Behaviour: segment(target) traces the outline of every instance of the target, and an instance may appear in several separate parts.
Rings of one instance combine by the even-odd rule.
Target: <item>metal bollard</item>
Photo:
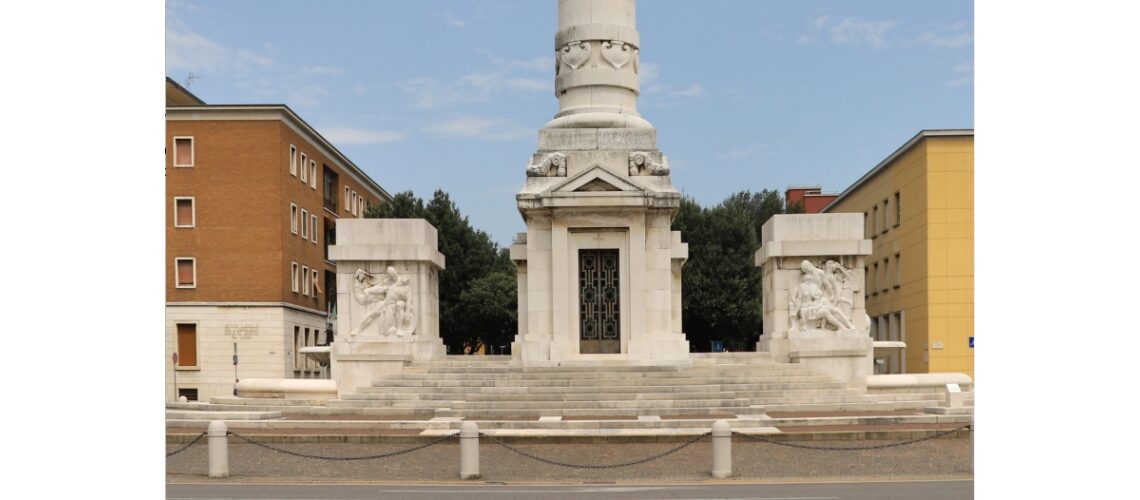
[[[460,434],[460,477],[465,480],[476,479],[480,478],[479,461],[479,432],[477,424],[473,422],[465,422],[461,425]]]
[[[712,427],[712,476],[719,479],[728,478],[732,473],[732,460],[731,445],[732,432],[730,427],[726,420],[716,420]]]
[[[225,423],[220,420],[215,420],[210,422],[207,432],[208,440],[208,476],[211,478],[224,478],[229,476],[228,459],[228,450],[227,429]]]

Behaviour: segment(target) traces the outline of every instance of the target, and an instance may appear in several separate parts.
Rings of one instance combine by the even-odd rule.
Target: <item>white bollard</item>
[[[480,478],[479,461],[479,432],[477,424],[473,422],[465,422],[461,425],[460,434],[460,477],[465,480],[476,479]]]
[[[228,451],[227,428],[223,421],[219,420],[210,421],[207,432],[208,442],[208,476],[211,478],[224,478],[229,476],[228,461]]]
[[[719,479],[728,478],[732,473],[732,464],[731,445],[732,431],[726,420],[716,420],[712,427],[712,476]]]

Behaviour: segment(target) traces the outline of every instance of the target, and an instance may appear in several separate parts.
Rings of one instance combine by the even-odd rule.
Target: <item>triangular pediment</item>
[[[642,192],[642,188],[600,166],[595,166],[570,178],[558,185],[552,187],[549,191],[558,193],[579,192]]]

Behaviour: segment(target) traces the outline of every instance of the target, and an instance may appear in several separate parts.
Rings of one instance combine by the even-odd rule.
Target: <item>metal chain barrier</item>
[[[782,446],[794,448],[827,451],[854,451],[884,449],[908,445],[937,438],[951,434],[962,430],[971,428],[971,425],[965,425],[960,427],[920,438],[898,442],[869,446],[854,446],[850,447],[830,446],[816,446],[806,445],[788,442],[776,441],[767,438],[734,432],[751,440]]]
[[[233,432],[227,432],[228,435],[232,435],[245,442],[251,444],[276,452],[298,457],[322,460],[339,461],[369,460],[387,458],[417,451],[431,447],[458,436],[458,432],[445,435],[437,439],[427,443],[402,450],[374,455],[354,456],[346,457],[314,455],[287,450],[263,443],[254,441],[249,438]]]
[[[642,459],[625,463],[594,465],[572,464],[553,460],[537,456],[511,446],[507,444],[503,441],[489,434],[480,433],[481,437],[486,437],[493,443],[515,453],[534,460],[549,464],[566,467],[585,469],[607,469],[624,467],[642,464],[673,454],[711,435],[711,432],[705,432],[682,444],[676,447],[661,453]]]
[[[204,437],[208,434],[204,432],[196,437],[191,441],[177,450],[167,453],[165,457],[170,457],[180,453],[184,451],[200,441]]]

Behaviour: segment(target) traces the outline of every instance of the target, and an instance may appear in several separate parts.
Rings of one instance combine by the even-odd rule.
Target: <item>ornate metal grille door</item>
[[[579,283],[580,353],[621,353],[620,335],[619,251],[617,249],[581,249],[579,253]]]

